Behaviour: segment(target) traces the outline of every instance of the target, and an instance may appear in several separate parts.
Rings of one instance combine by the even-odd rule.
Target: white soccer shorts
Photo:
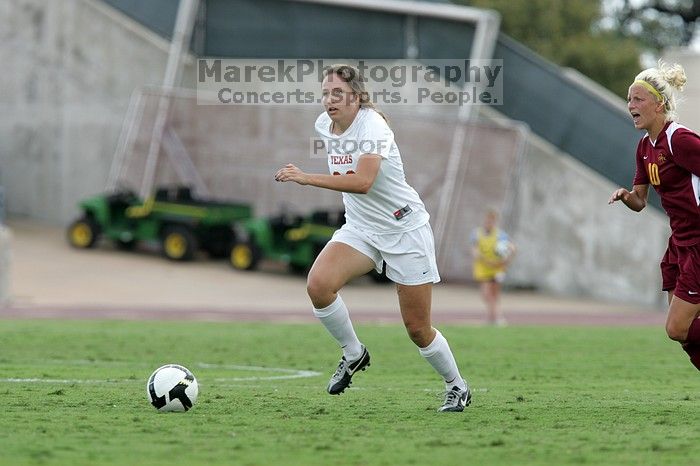
[[[365,255],[374,261],[377,272],[381,273],[385,261],[386,263],[386,274],[389,279],[396,283],[404,285],[418,285],[428,283],[436,283],[440,281],[436,260],[433,234],[430,224],[426,224],[416,229],[405,232],[384,234],[368,233],[346,223],[336,231],[330,241],[340,242],[348,245]]]

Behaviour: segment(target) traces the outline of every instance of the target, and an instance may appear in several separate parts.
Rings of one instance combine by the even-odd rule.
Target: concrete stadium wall
[[[9,301],[9,284],[10,280],[11,252],[11,237],[10,230],[6,227],[0,224],[0,306]]]
[[[314,123],[320,111],[316,106],[245,106],[200,105],[191,92],[180,91],[172,102],[169,128],[177,134],[202,181],[202,191],[215,198],[250,203],[259,216],[278,215],[282,209],[294,214],[307,214],[314,210],[327,208],[342,209],[342,198],[336,191],[303,188],[292,184],[272,182],[272,174],[286,163],[292,162],[305,171],[322,172],[328,170],[325,156],[313,155],[310,146]],[[453,201],[451,211],[460,215],[449,215],[445,232],[439,243],[450,254],[443,254],[440,263],[440,274],[445,280],[470,280],[471,248],[469,244],[470,230],[481,221],[486,205],[509,206],[513,197],[511,175],[517,166],[524,135],[512,125],[496,125],[485,123],[465,124],[465,141],[460,152],[460,164],[453,168],[456,178],[456,187],[450,194]],[[409,113],[408,106],[386,108],[405,165],[407,180],[420,194],[434,221],[440,217],[439,207],[452,143],[457,124],[454,117]],[[142,101],[144,110],[140,125],[126,154],[124,168],[116,179],[115,185],[133,190],[140,189],[145,169],[145,160],[152,132],[149,122],[153,122],[160,94],[154,90],[145,90]],[[155,186],[166,186],[177,184],[180,178],[171,159],[164,154],[159,160]]]
[[[8,215],[24,215],[49,221],[65,223],[77,213],[76,202],[83,197],[103,190],[130,95],[135,88],[162,82],[168,47],[167,42],[101,2],[93,0],[18,0],[0,2],[0,61],[9,72],[0,74],[0,183],[5,189],[5,204]],[[192,63],[188,67],[193,76]]]
[[[697,104],[700,100],[700,54],[698,51],[686,48],[676,48],[665,51],[663,58],[667,63],[679,63],[684,67],[688,80],[686,85],[684,91],[678,94],[678,122],[696,131],[700,131],[700,108]]]
[[[161,82],[167,57],[167,42],[128,18],[96,0],[20,0],[0,3],[0,59],[13,73],[0,74],[0,184],[4,186],[7,215],[22,215],[58,223],[67,223],[77,212],[75,205],[80,198],[103,191],[129,99],[133,89]],[[593,296],[604,299],[652,305],[661,303],[657,262],[665,248],[668,229],[664,215],[651,208],[639,215],[619,205],[607,206],[607,199],[615,186],[580,163],[531,134],[521,172],[510,228],[520,250],[510,274],[509,284],[531,286],[562,295]],[[191,61],[183,73],[185,84],[193,82],[194,71]],[[630,154],[630,179],[633,161]]]
[[[507,279],[507,284],[536,287],[557,294],[569,296],[589,296],[611,301],[661,307],[665,301],[665,293],[660,292],[661,280],[658,264],[665,251],[670,230],[666,216],[659,210],[649,206],[639,214],[630,210],[621,203],[607,204],[610,195],[617,186],[578,161],[561,153],[553,146],[531,133],[523,166],[511,226],[514,240],[518,246],[518,255]],[[630,159],[630,180],[634,170],[633,154],[622,154]]]

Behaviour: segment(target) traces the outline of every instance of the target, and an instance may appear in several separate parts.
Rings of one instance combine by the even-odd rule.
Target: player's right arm
[[[636,169],[633,183],[633,187],[631,192],[625,188],[619,188],[613,192],[609,200],[608,205],[620,200],[630,209],[638,212],[644,209],[646,205],[648,196],[648,189],[650,181],[645,162],[645,155],[649,155],[646,151],[645,145],[649,137],[645,136],[639,141],[636,152]]]
[[[613,192],[608,203],[611,204],[619,200],[623,202],[630,209],[638,212],[644,209],[647,203],[649,184],[641,184],[639,185],[634,185],[631,192],[625,188],[620,188]]]

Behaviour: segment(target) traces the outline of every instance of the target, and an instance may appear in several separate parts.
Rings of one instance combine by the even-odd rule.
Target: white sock
[[[336,300],[327,307],[320,309],[314,308],[313,313],[321,322],[342,348],[346,360],[353,361],[357,359],[361,356],[362,350],[361,343],[357,337],[351,322],[348,310],[339,294]]]
[[[425,348],[419,348],[419,352],[427,361],[443,378],[448,390],[455,386],[463,390],[466,389],[465,383],[459,372],[457,365],[451,350],[447,341],[441,333],[436,328],[436,335],[433,341]]]

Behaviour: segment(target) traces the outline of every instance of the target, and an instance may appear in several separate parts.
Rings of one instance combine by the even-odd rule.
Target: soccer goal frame
[[[500,28],[500,16],[496,11],[457,5],[412,1],[388,0],[381,1],[369,0],[289,0],[294,2],[319,4],[350,8],[406,14],[409,21],[417,16],[437,18],[474,24],[475,32],[470,51],[470,59],[492,59]],[[448,250],[443,246],[454,198],[452,194],[456,188],[457,174],[460,164],[468,164],[471,151],[467,151],[467,160],[462,160],[463,147],[467,138],[467,130],[464,125],[458,124],[454,132],[445,174],[445,181],[441,194],[436,220],[434,224],[437,258],[439,262],[445,259]],[[475,105],[464,105],[459,107],[457,114],[457,122],[466,122],[476,117],[477,109]],[[415,58],[416,52],[410,40],[407,40],[406,58]],[[464,91],[468,91],[466,82]]]
[[[386,0],[287,0],[287,1],[393,13],[405,15],[409,25],[406,29],[406,58],[416,58],[419,52],[415,44],[414,26],[417,17],[428,17],[474,24],[475,30],[470,50],[471,59],[492,59],[500,27],[500,16],[496,11],[457,5],[416,1]],[[152,188],[160,150],[164,145],[168,155],[185,163],[182,169],[182,176],[191,180],[204,192],[205,188],[199,181],[197,173],[190,170],[187,155],[181,148],[176,136],[168,131],[167,124],[171,101],[167,91],[172,90],[178,85],[183,58],[186,54],[201,0],[181,0],[179,6],[162,87],[166,92],[160,100],[148,152],[140,193],[144,197],[148,196]],[[438,261],[444,260],[447,253],[444,241],[454,201],[453,193],[457,190],[457,174],[461,166],[468,164],[471,151],[464,153],[463,148],[468,138],[466,125],[457,124],[454,131],[445,169],[445,176],[434,224]],[[124,158],[130,139],[130,134],[139,123],[141,101],[138,95],[134,95],[128,109],[124,127],[110,172],[107,189],[115,189],[114,182],[123,168]],[[461,105],[456,116],[458,123],[467,122],[475,118],[478,108],[474,105]],[[464,91],[468,91],[466,82]]]

